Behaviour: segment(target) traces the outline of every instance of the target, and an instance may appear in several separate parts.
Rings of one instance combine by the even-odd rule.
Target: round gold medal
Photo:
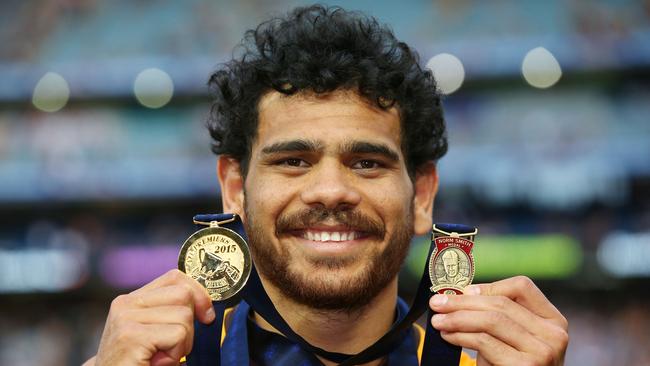
[[[196,280],[207,289],[212,300],[217,301],[227,300],[237,294],[245,286],[251,271],[251,255],[246,241],[234,231],[223,227],[207,227],[196,232],[187,239],[180,250],[177,268]]]

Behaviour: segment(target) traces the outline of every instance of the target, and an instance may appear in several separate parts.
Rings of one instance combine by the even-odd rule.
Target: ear
[[[218,178],[221,188],[221,195],[224,213],[235,213],[242,217],[244,214],[244,180],[240,170],[240,164],[238,160],[228,156],[219,156],[217,163],[217,172]]]
[[[438,177],[435,164],[432,162],[425,164],[417,169],[414,186],[414,230],[416,235],[424,235],[432,231],[432,218],[433,202],[438,190]]]

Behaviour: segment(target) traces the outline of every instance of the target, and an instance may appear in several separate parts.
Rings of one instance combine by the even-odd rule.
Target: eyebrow
[[[322,151],[324,148],[322,141],[313,140],[297,139],[295,140],[283,141],[272,144],[263,148],[262,151],[263,154],[272,154],[286,152],[311,152]]]
[[[342,153],[361,154],[374,154],[381,155],[390,160],[396,162],[400,161],[399,155],[396,151],[384,144],[371,142],[361,141],[351,141],[344,144],[340,152]]]
[[[396,151],[384,144],[364,141],[350,141],[343,144],[343,146],[339,149],[339,153],[346,154],[375,154],[383,156],[392,161],[397,162],[400,160],[399,155]],[[324,150],[324,145],[322,141],[318,140],[295,139],[293,140],[277,142],[263,148],[262,153],[266,155],[270,155],[278,153],[289,152],[318,152]]]

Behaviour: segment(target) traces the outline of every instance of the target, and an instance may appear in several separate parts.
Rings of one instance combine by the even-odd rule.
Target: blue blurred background
[[[75,365],[95,353],[111,298],[138,287],[175,266],[179,247],[194,229],[190,217],[195,213],[220,211],[219,189],[204,123],[209,107],[206,83],[209,73],[228,58],[245,30],[304,1],[120,0],[2,0],[0,8],[0,363],[15,365]],[[476,249],[477,281],[489,281],[517,274],[530,275],[571,322],[567,365],[650,365],[650,99],[650,1],[615,0],[517,1],[345,1],[346,8],[362,10],[392,25],[398,37],[419,50],[423,67],[427,64],[442,83],[451,150],[440,162],[441,188],[435,209],[435,221],[472,223],[480,228]],[[421,269],[428,238],[416,239],[401,278],[401,293],[408,298]]]

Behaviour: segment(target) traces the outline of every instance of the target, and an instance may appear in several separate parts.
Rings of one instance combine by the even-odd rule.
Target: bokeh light
[[[522,65],[522,74],[526,81],[532,86],[538,88],[547,88],[552,86],[559,81],[562,75],[562,71],[559,63],[553,54],[543,47],[537,47],[528,52],[524,58]]]
[[[637,233],[615,232],[605,237],[598,249],[597,254],[598,263],[615,277],[650,277],[650,233],[645,232]]]
[[[30,249],[11,250],[0,249],[0,293],[25,293],[37,291],[48,292],[56,292],[73,288],[82,285],[88,270],[87,258],[78,252],[69,249],[53,248],[28,248]]]
[[[35,87],[32,98],[32,102],[35,107],[46,112],[55,112],[63,108],[68,102],[70,91],[68,84],[64,78],[59,74],[54,72],[47,72],[38,82]]]
[[[463,82],[465,77],[465,72],[462,62],[456,56],[446,53],[442,53],[433,57],[427,62],[426,67],[432,71],[437,83],[438,87],[443,94],[450,94],[459,89]]]
[[[143,106],[154,109],[163,107],[165,105],[170,101],[173,95],[174,87],[171,77],[164,71],[157,68],[148,68],[139,73],[135,80],[133,89],[136,98]]]

